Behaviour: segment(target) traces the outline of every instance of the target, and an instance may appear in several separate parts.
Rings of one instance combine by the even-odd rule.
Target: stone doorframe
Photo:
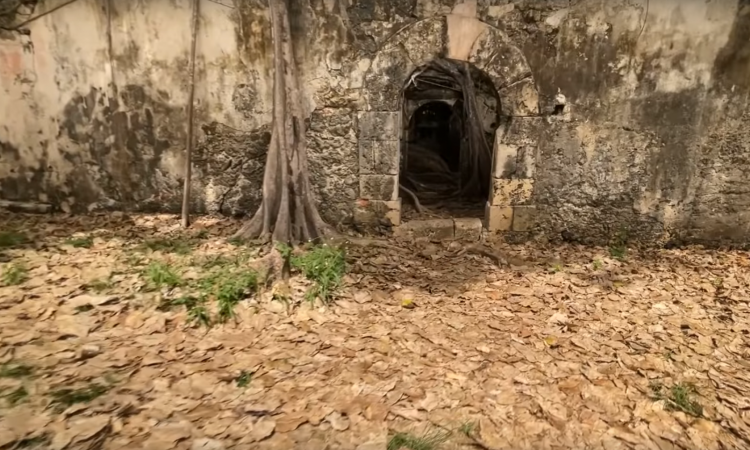
[[[389,39],[372,60],[364,77],[357,117],[358,122],[359,170],[359,196],[354,217],[356,221],[365,223],[385,217],[395,225],[400,224],[401,208],[398,187],[403,89],[414,71],[438,56],[467,60],[490,77],[499,95],[502,121],[496,132],[493,155],[492,190],[486,206],[484,225],[491,231],[527,231],[532,223],[534,207],[530,205],[537,145],[535,133],[531,132],[540,119],[538,93],[528,64],[520,49],[513,45],[503,32],[479,20],[457,7],[451,15],[420,20],[401,30]]]

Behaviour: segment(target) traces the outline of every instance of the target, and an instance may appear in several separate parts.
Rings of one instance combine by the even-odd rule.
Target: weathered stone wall
[[[750,127],[746,110],[750,83],[750,7],[745,0],[576,0],[478,0],[475,15],[470,1],[456,9],[454,0],[304,0],[292,2],[292,18],[309,118],[309,150],[313,180],[324,217],[335,224],[369,219],[375,211],[398,221],[398,143],[401,131],[400,92],[414,68],[440,54],[467,59],[491,77],[500,96],[503,120],[496,134],[493,196],[488,201],[487,221],[490,228],[601,242],[626,229],[632,237],[652,241],[671,235],[687,241],[746,242],[750,236]],[[0,199],[50,203],[64,210],[81,211],[104,208],[175,211],[179,205],[185,141],[190,2],[186,0],[139,2],[78,0],[23,26],[29,32],[2,30],[29,18],[28,11],[0,23]],[[196,99],[196,154],[194,182],[195,210],[233,214],[251,213],[257,205],[271,113],[271,30],[263,1],[202,0],[198,48]],[[53,9],[59,2],[43,0],[34,7],[34,15]]]

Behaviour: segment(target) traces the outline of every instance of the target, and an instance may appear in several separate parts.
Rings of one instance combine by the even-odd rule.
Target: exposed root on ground
[[[417,212],[421,214],[425,211],[414,192],[407,188],[403,184],[399,184],[399,189],[408,196],[411,200],[414,207]]]
[[[456,256],[460,256],[467,253],[476,254],[490,258],[498,267],[511,266],[511,265],[507,257],[498,251],[484,245],[471,244],[456,252]]]

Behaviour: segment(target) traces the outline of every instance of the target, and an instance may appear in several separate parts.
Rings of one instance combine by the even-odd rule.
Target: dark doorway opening
[[[429,65],[418,69],[412,74],[404,90],[403,115],[404,116],[401,149],[400,193],[402,200],[402,218],[406,220],[435,217],[483,217],[487,196],[486,186],[490,181],[489,166],[491,162],[495,130],[499,121],[499,98],[489,77],[473,67],[469,68],[471,75],[461,78]],[[481,165],[487,178],[479,189],[471,189],[470,183],[477,178],[470,175],[480,172],[475,170],[477,151],[484,151],[485,163]],[[468,93],[473,100],[470,106],[466,104],[466,78],[470,79]],[[478,149],[477,141],[481,143],[482,149]]]
[[[443,172],[458,173],[460,161],[460,138],[461,132],[455,124],[460,118],[454,117],[455,109],[449,102],[441,101],[431,101],[420,106],[412,115],[409,126],[412,136],[410,149],[413,157],[407,160],[406,170],[413,173],[423,169],[425,164],[433,166],[444,164],[448,167],[443,167]],[[442,161],[434,161],[430,164],[425,162],[424,158],[433,159],[439,157]],[[419,155],[415,154],[421,150]],[[415,147],[420,148],[415,151]]]

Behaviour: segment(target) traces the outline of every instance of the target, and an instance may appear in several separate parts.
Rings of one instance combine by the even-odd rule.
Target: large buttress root
[[[274,55],[273,125],[263,182],[263,193],[261,205],[254,215],[234,234],[237,238],[271,240],[287,243],[303,242],[317,239],[334,231],[323,221],[315,205],[309,179],[309,169],[306,151],[304,117],[294,56],[293,40],[291,36],[287,0],[269,0],[269,7],[271,15]]]

